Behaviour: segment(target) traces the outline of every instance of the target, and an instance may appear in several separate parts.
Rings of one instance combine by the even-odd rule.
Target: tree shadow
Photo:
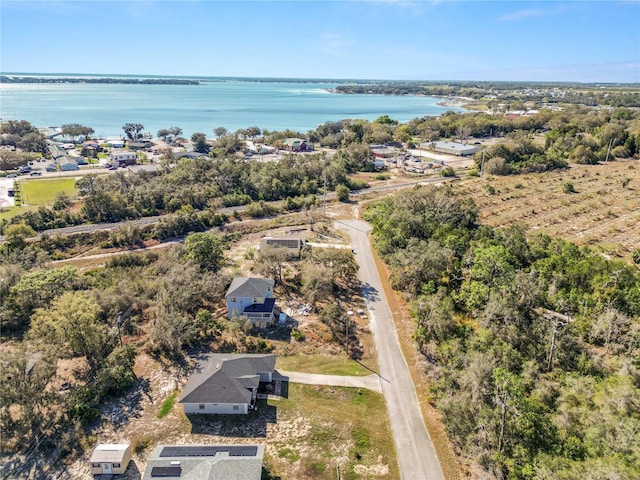
[[[142,414],[144,408],[142,404],[145,397],[152,402],[150,381],[145,378],[137,378],[131,388],[119,396],[103,404],[100,410],[100,420],[107,420],[115,427],[120,427],[128,422],[133,418],[139,418]],[[100,427],[101,421],[94,422],[88,430],[94,430]]]
[[[275,424],[277,421],[277,411],[276,407],[272,405],[268,405],[266,400],[257,400],[255,409],[251,410],[245,415],[207,415],[191,414],[186,416],[191,424],[191,434],[198,434],[228,437],[259,438],[266,438],[268,424]]]
[[[361,286],[362,293],[365,299],[368,304],[372,302],[378,301],[380,298],[378,290],[374,287],[368,283],[364,282]]]
[[[139,469],[135,461],[131,460],[125,472],[121,478],[128,480],[141,480],[143,475]]]

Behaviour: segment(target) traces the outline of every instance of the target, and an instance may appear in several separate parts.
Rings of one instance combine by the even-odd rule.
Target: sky
[[[363,1],[232,1],[56,1],[0,0],[0,70],[4,73],[77,73],[194,76],[409,80],[544,81],[640,83],[640,0],[541,2],[509,1],[413,1],[391,0]]]

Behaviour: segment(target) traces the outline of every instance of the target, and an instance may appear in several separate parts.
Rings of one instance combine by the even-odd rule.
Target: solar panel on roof
[[[151,477],[181,477],[181,467],[177,467],[153,467],[151,473]]]
[[[229,454],[229,456],[241,456],[245,457],[256,456],[258,447],[256,446],[172,446],[168,447],[164,447],[158,456],[163,457],[190,457],[213,456],[225,452]]]

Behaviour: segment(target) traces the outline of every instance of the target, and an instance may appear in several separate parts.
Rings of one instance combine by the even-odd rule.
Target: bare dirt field
[[[530,231],[541,231],[553,237],[560,237],[580,245],[588,245],[599,250],[608,257],[630,261],[632,252],[640,247],[640,161],[630,160],[597,165],[573,165],[566,170],[520,176],[473,178],[457,183],[455,187],[462,194],[470,194],[478,206],[480,223],[498,227],[520,222],[526,224]],[[566,193],[566,184],[571,184],[576,192]]]

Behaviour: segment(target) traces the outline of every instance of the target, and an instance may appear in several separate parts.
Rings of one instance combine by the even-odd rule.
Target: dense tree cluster
[[[639,375],[640,341],[640,270],[622,262],[608,260],[593,250],[540,234],[529,235],[520,224],[494,230],[477,224],[474,206],[447,187],[418,189],[382,200],[367,210],[366,218],[373,223],[377,248],[391,267],[392,283],[411,299],[416,326],[414,338],[429,364],[428,372],[434,379],[433,395],[453,441],[472,462],[479,478],[635,478],[640,460],[640,390]]]
[[[46,153],[47,147],[45,137],[29,122],[25,120],[10,120],[3,123],[0,128],[0,145],[10,146],[25,152]],[[5,156],[3,151],[3,158]]]

